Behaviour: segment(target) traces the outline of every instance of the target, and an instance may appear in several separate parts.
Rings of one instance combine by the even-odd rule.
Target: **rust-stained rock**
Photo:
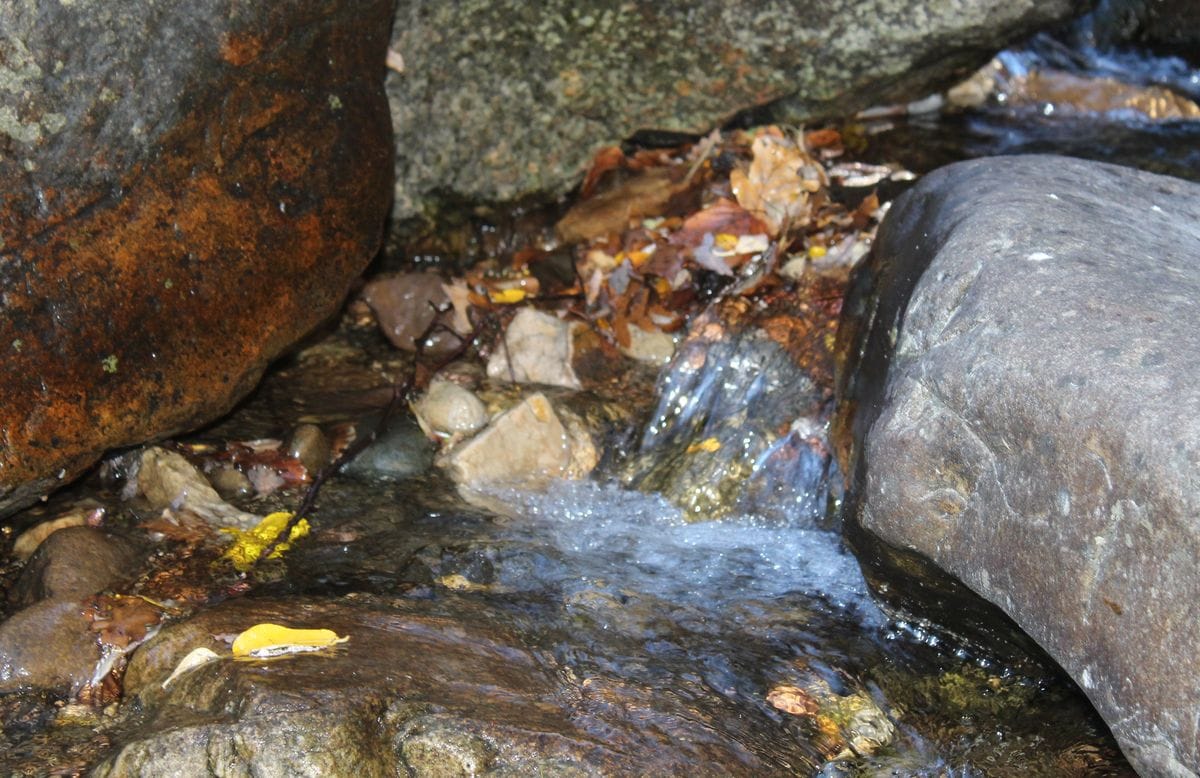
[[[331,313],[377,247],[388,202],[392,166],[388,112],[381,85],[390,1],[322,3],[294,0],[265,4],[234,4],[224,0],[162,6],[20,0],[0,6],[0,508],[3,517],[79,474],[105,450],[193,427],[223,412],[252,387],[268,362]]]

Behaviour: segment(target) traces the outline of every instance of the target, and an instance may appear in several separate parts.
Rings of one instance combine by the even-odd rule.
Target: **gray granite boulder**
[[[1200,767],[1200,486],[1200,185],[1100,163],[1045,156],[973,160],[940,169],[896,201],[880,231],[873,259],[847,304],[857,321],[844,333],[859,361],[843,380],[842,399],[857,407],[852,522],[892,546],[924,557],[1006,612],[1073,677],[1101,713],[1134,766],[1144,775],[1196,775]]]
[[[394,216],[398,221],[418,214],[436,200],[511,200],[535,193],[559,194],[573,186],[596,150],[645,129],[702,133],[743,110],[791,96],[789,110],[799,121],[814,116],[849,113],[874,103],[917,98],[970,73],[1006,44],[1070,15],[1082,5],[1074,0],[1021,1],[977,0],[934,4],[905,0],[712,0],[645,3],[491,0],[450,3],[408,0],[399,4],[391,40],[393,69],[387,83],[397,148]]]

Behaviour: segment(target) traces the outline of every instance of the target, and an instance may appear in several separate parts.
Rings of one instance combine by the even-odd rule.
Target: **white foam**
[[[658,495],[625,490],[616,485],[565,481],[555,483],[546,493],[505,492],[494,496],[513,507],[511,530],[538,537],[571,558],[571,569],[579,574],[683,604],[718,607],[800,593],[821,597],[833,607],[856,611],[865,622],[880,624],[885,620],[872,601],[855,558],[844,549],[837,533],[810,528],[789,527],[748,516],[688,524],[677,508]]]

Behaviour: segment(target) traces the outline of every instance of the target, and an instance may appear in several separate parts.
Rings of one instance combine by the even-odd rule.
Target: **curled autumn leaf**
[[[765,133],[755,138],[751,148],[753,158],[747,170],[737,169],[730,174],[730,184],[739,204],[767,224],[771,237],[778,237],[785,227],[806,224],[812,209],[811,195],[825,187],[826,179],[823,167],[792,140]]]
[[[791,715],[806,716],[814,716],[818,710],[817,701],[805,690],[795,686],[785,685],[773,687],[768,693],[766,699],[775,708]]]

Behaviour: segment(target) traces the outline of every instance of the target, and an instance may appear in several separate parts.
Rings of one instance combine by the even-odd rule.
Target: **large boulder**
[[[392,146],[382,79],[391,0],[251,3],[211,0],[183,4],[113,3],[96,0],[15,0],[0,7],[0,403],[0,518],[86,469],[104,450],[191,427],[222,413],[254,385],[266,363],[332,312],[377,247],[390,195]]]
[[[966,161],[937,171],[896,201],[880,231],[872,261],[846,306],[859,323],[848,328],[861,359],[844,384],[843,399],[857,405],[852,521],[896,548],[918,553],[1003,609],[1077,681],[1109,725],[1133,765],[1144,775],[1194,775],[1200,772],[1200,622],[1194,610],[1200,595],[1200,402],[1200,185],[1105,164],[1047,156]]]
[[[618,143],[642,129],[702,133],[745,109],[792,96],[788,111],[797,119],[846,114],[875,103],[920,97],[974,71],[1007,43],[1072,14],[1082,4],[1073,0],[1013,3],[991,0],[931,4],[914,0],[720,0],[585,4],[561,0],[533,3],[516,0],[476,0],[454,3],[408,0],[400,3],[392,35],[393,69],[387,80],[397,147],[394,217],[399,222],[428,208],[435,200],[511,200],[537,193],[556,195],[573,186],[598,147]]]

